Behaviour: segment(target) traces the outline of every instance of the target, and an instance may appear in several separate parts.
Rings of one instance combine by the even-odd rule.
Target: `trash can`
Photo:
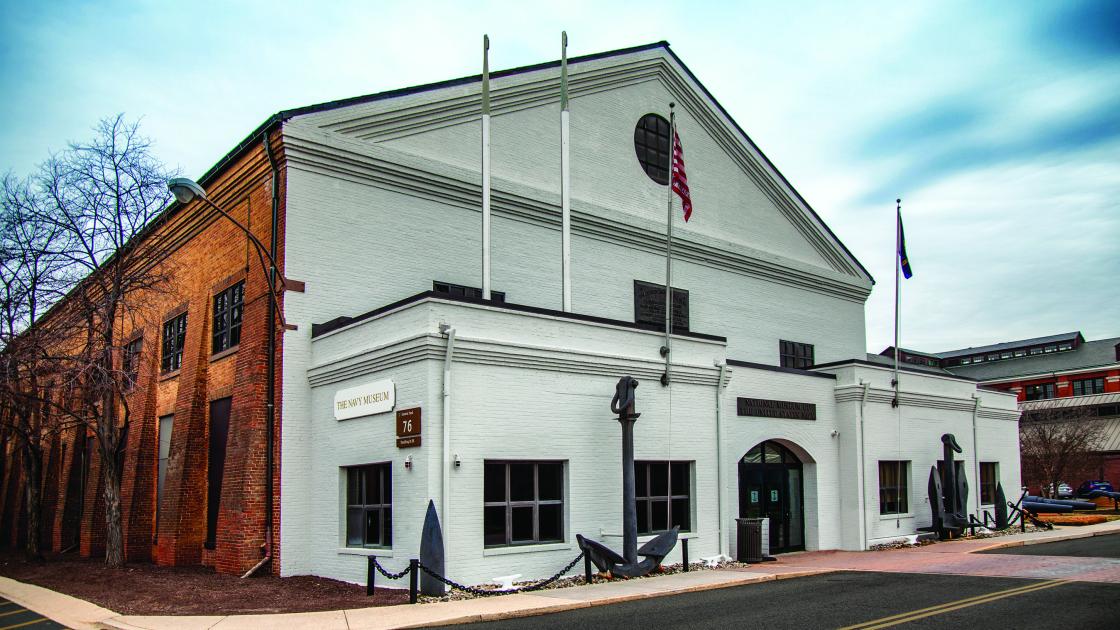
[[[763,526],[765,519],[757,518],[737,518],[737,560],[741,562],[755,563],[764,561],[762,545],[763,538]]]

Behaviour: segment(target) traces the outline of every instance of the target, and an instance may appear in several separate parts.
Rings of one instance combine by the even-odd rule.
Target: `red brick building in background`
[[[271,554],[271,570],[278,573],[278,527],[268,527],[279,522],[279,362],[268,362],[269,279],[246,233],[206,205],[173,203],[136,238],[163,239],[171,244],[162,269],[172,280],[166,289],[134,301],[147,307],[134,322],[127,323],[120,340],[137,383],[125,399],[131,412],[125,443],[121,496],[126,561],[151,561],[167,565],[208,565],[223,573],[243,573]],[[77,552],[84,557],[102,556],[105,548],[105,521],[99,458],[93,435],[82,428],[56,434],[44,451],[43,533],[42,550],[50,552]],[[264,243],[272,243],[282,275],[284,238],[284,153],[276,117],[265,123],[200,179],[210,198]],[[0,446],[0,544],[21,545],[28,535],[19,448],[8,438]],[[267,488],[268,434],[273,435],[272,497]],[[271,420],[268,405],[268,377],[271,370],[277,404]],[[278,357],[281,334],[275,334]],[[271,524],[265,506],[272,504]]]
[[[1120,337],[1086,341],[1080,332],[1075,332],[935,353],[900,349],[900,362],[939,368],[956,375],[975,379],[985,386],[1017,393],[1020,409],[1025,415],[1051,409],[1102,419],[1104,443],[1101,453],[1100,479],[1108,480],[1120,488]],[[885,356],[893,356],[893,346],[880,353]],[[1075,488],[1083,479],[1068,479]]]

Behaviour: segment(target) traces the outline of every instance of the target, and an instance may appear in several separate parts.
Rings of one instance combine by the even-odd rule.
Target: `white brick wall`
[[[696,212],[691,223],[675,228],[681,257],[674,265],[674,286],[689,290],[691,330],[727,337],[727,344],[693,340],[673,342],[682,377],[670,392],[656,384],[662,338],[657,333],[431,301],[311,341],[311,324],[355,315],[431,289],[433,280],[480,286],[478,126],[453,99],[469,99],[477,87],[463,86],[300,117],[286,122],[286,276],[306,282],[305,293],[285,293],[285,319],[299,328],[285,333],[282,413],[281,570],[284,575],[309,573],[363,582],[365,558],[339,550],[342,543],[341,466],[393,461],[395,523],[393,556],[383,562],[394,569],[415,554],[426,500],[441,498],[442,426],[442,321],[455,326],[460,338],[454,370],[453,448],[464,464],[451,472],[448,570],[456,580],[478,581],[506,573],[548,575],[575,554],[574,534],[620,531],[618,426],[606,409],[617,377],[630,372],[640,377],[637,457],[695,460],[693,558],[717,552],[719,540],[714,362],[729,358],[776,365],[779,339],[813,343],[818,363],[864,356],[864,301],[871,285],[839,251],[822,227],[723,119],[663,52],[651,51],[625,61],[653,72],[602,89],[581,88],[622,60],[604,60],[573,68],[573,309],[578,313],[632,322],[634,280],[662,283],[665,188],[652,183],[638,167],[631,140],[636,119],[676,98]],[[839,368],[835,380],[734,366],[723,399],[723,536],[731,541],[738,508],[737,460],[760,440],[778,439],[805,456],[806,545],[812,548],[859,548],[861,521],[874,539],[901,532],[878,518],[876,473],[865,476],[868,513],[860,514],[855,484],[859,406],[842,394],[866,378],[876,391],[889,389],[881,369]],[[548,76],[512,77],[495,83],[493,286],[514,303],[559,310],[561,297],[556,106],[551,101],[515,107],[507,96]],[[567,542],[558,548],[506,555],[482,550],[480,488],[485,458],[559,458],[567,461]],[[971,412],[928,406],[904,407],[906,456],[914,460],[910,530],[929,519],[923,508],[925,472],[939,451],[941,432],[955,432],[971,458]],[[424,415],[423,447],[400,452],[394,445],[392,414],[336,422],[330,414],[334,390],[383,377],[397,382],[398,408],[420,405]],[[977,426],[983,461],[998,461],[1009,497],[1019,478],[1014,422],[982,416]],[[737,395],[814,402],[819,414],[816,422],[741,418],[734,415]],[[896,421],[881,400],[867,404],[865,470],[896,450]],[[976,388],[961,380],[903,378],[928,400],[968,405]],[[983,391],[983,405],[1010,414],[1015,404]],[[389,361],[386,353],[407,350],[411,358]],[[416,464],[410,472],[401,465],[408,454]]]

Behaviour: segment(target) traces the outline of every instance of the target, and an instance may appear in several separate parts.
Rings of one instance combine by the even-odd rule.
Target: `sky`
[[[866,308],[868,350],[875,353],[893,343],[895,199],[901,197],[913,278],[903,282],[901,346],[932,352],[1079,330],[1090,340],[1120,335],[1120,1],[854,2],[476,2],[100,1],[0,2],[0,171],[24,175],[71,140],[87,139],[97,119],[123,112],[154,140],[157,157],[186,176],[198,177],[270,115],[284,109],[479,73],[480,36],[489,33],[493,70],[558,59],[560,30],[568,30],[570,57],[665,40],[878,281]]]

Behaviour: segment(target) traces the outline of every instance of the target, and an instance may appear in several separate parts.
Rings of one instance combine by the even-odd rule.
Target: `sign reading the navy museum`
[[[421,408],[415,407],[415,408],[403,409],[396,411],[396,424],[397,446],[399,448],[417,447],[421,445]]]
[[[739,397],[737,401],[737,416],[751,416],[781,419],[816,420],[816,404],[776,400]]]
[[[337,391],[334,398],[334,413],[336,420],[343,420],[393,411],[395,404],[395,387],[391,378]]]

